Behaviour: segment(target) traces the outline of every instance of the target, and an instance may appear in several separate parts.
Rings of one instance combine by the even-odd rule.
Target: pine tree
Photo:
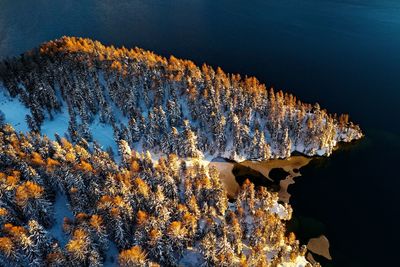
[[[2,127],[4,125],[5,121],[5,115],[0,109],[0,127]]]
[[[168,100],[167,105],[167,109],[169,121],[171,126],[175,127],[181,125],[182,121],[182,113],[178,103],[173,100]]]
[[[182,156],[187,157],[199,157],[200,155],[200,151],[198,151],[197,146],[197,137],[190,127],[189,122],[188,120],[184,121],[184,130],[182,134],[181,141],[183,145],[183,147],[180,152]]]
[[[118,258],[119,265],[125,267],[139,267],[144,266],[148,263],[146,254],[142,249],[140,246],[134,246],[129,249],[121,251]]]
[[[129,164],[131,162],[132,154],[131,148],[129,146],[128,142],[127,142],[124,140],[120,140],[119,143],[119,151],[122,158],[122,162],[126,164]]]
[[[139,141],[141,137],[141,133],[140,126],[139,127],[138,123],[135,118],[131,118],[129,122],[131,136],[132,142],[137,142]]]

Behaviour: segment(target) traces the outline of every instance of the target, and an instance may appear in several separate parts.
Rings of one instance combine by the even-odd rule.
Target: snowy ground
[[[29,132],[29,128],[26,122],[26,115],[30,115],[31,113],[29,109],[25,107],[18,97],[14,98],[10,97],[7,90],[0,84],[0,110],[5,114],[5,122],[11,124],[17,132],[21,132],[25,133]],[[66,104],[64,102],[60,112],[53,114],[53,119],[46,118],[41,127],[41,133],[54,141],[56,133],[64,137],[68,132],[69,116]],[[94,139],[101,145],[105,151],[110,146],[116,155],[118,151],[118,148],[113,136],[113,130],[111,126],[107,124],[100,123],[97,117],[89,127]]]
[[[66,196],[62,194],[58,193],[57,193],[55,202],[54,207],[55,215],[54,213],[55,222],[52,228],[50,229],[49,230],[52,236],[56,238],[60,243],[60,246],[63,247],[65,246],[68,240],[68,238],[64,232],[63,231],[63,222],[65,217],[73,219],[74,217],[68,206],[68,202]]]
[[[117,266],[118,254],[119,254],[118,250],[116,246],[113,242],[110,241],[109,243],[109,247],[106,254],[106,259],[103,266],[106,267],[112,267]]]
[[[0,83],[0,110],[4,113],[5,117],[5,122],[12,125],[16,131],[20,131],[25,132],[29,131],[25,118],[27,115],[31,114],[29,109],[25,107],[21,101],[17,98],[11,98],[6,90],[5,90]]]
[[[11,124],[17,131],[28,132],[29,130],[25,119],[26,115],[30,114],[30,110],[24,106],[18,98],[11,98],[0,83],[0,110],[5,114],[5,122]],[[62,248],[66,245],[68,238],[64,233],[62,229],[64,217],[72,218],[74,217],[68,206],[68,202],[65,195],[57,194],[54,208],[55,212],[55,223],[49,231],[54,237],[58,239]],[[62,136],[67,134],[68,128],[69,116],[67,107],[64,102],[60,113],[54,114],[54,119],[47,118],[41,126],[41,132],[53,140],[56,133]],[[117,156],[118,148],[114,140],[113,128],[107,124],[100,123],[98,116],[89,127],[94,140],[98,142],[104,149],[111,147]],[[118,251],[114,243],[110,242],[108,250],[106,254],[106,260],[103,266],[117,266],[117,261]],[[271,212],[275,213],[282,219],[288,219],[291,213],[282,205],[276,202],[271,209]],[[300,267],[305,266],[307,262],[304,257],[298,257],[294,263],[283,263],[283,266],[293,266]],[[215,156],[206,154],[203,159],[199,159],[200,163],[207,166]],[[193,259],[197,257],[196,253],[188,253],[187,258],[184,258],[182,263],[195,262]],[[292,149],[300,152],[304,152],[304,146],[299,145],[298,147]],[[125,117],[121,114],[117,117],[126,124]],[[193,164],[192,159],[187,159],[188,166]],[[320,155],[325,154],[324,150],[320,150],[316,153]],[[188,114],[187,107],[183,106],[183,112]],[[154,161],[161,155],[152,155]],[[112,107],[113,111],[118,110],[116,107]],[[227,152],[225,156],[229,157]],[[240,161],[245,159],[238,159]]]
[[[51,139],[54,139],[54,137],[56,133],[60,135],[60,136],[64,136],[67,133],[68,129],[69,117],[66,106],[63,106],[61,112],[59,113],[53,114],[54,119],[53,120],[47,119],[44,121],[41,127],[41,133],[45,135]]]
[[[100,144],[105,151],[110,146],[113,150],[116,155],[118,151],[117,143],[114,140],[114,132],[112,127],[108,124],[104,124],[99,122],[99,118],[97,117],[89,127],[90,130],[92,134],[93,140],[94,140]]]
[[[285,262],[278,265],[280,267],[305,267],[308,263],[304,256],[298,256],[294,262]]]

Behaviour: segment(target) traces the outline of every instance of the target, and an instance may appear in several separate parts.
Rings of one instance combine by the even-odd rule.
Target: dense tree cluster
[[[0,65],[0,81],[13,97],[18,96],[32,113],[26,117],[30,130],[39,131],[44,120],[56,116],[63,106],[67,106],[70,119],[68,128],[70,140],[77,141],[83,138],[91,142],[92,136],[90,125],[95,120],[112,125],[115,141],[126,140],[130,146],[139,151],[149,150],[154,153],[176,154],[180,157],[196,157],[203,154],[218,155],[233,158],[267,159],[271,157],[287,157],[294,149],[308,155],[322,154],[329,155],[338,141],[349,141],[361,137],[361,132],[358,126],[348,121],[348,115],[330,115],[317,104],[311,105],[302,103],[292,95],[268,89],[255,78],[225,73],[219,68],[215,69],[207,65],[198,67],[191,61],[178,59],[172,56],[168,59],[138,48],[132,49],[107,47],[96,41],[71,37],[65,37],[45,44],[16,58],[4,61]]]
[[[0,127],[0,266],[102,266],[111,241],[119,249],[118,264],[122,266],[174,266],[190,264],[209,266],[277,266],[281,263],[295,262],[304,259],[305,247],[301,247],[293,234],[286,234],[284,221],[291,218],[291,208],[277,203],[277,195],[262,188],[255,189],[253,184],[246,181],[235,203],[229,203],[216,170],[207,168],[196,161],[191,162],[183,161],[173,154],[154,161],[149,153],[138,153],[130,149],[126,141],[119,142],[123,162],[116,164],[105,151],[95,146],[91,149],[83,138],[74,145],[62,137],[54,141],[33,132],[29,134],[16,133],[10,125]],[[54,234],[54,211],[57,198],[60,194],[66,195],[73,218],[64,218],[63,232],[69,239],[63,246]]]
[[[360,128],[352,123],[346,115],[331,115],[317,104],[311,105],[301,102],[292,95],[266,87],[255,78],[225,73],[219,68],[215,69],[205,64],[199,68],[193,62],[172,57],[167,59],[145,50],[108,47],[90,39],[64,37],[44,44],[18,57],[0,62],[0,90],[7,90],[10,97],[18,97],[31,112],[25,117],[31,133],[17,133],[10,125],[6,125],[4,115],[0,109],[0,266],[102,266],[110,256],[110,247],[116,247],[119,255],[113,255],[120,266],[180,266],[184,265],[221,266],[278,266],[282,264],[305,265],[306,246],[300,246],[293,233],[286,233],[285,222],[291,218],[291,206],[279,204],[277,195],[245,181],[235,202],[229,203],[217,170],[203,165],[200,159],[203,155],[245,159],[287,158],[294,150],[309,155],[329,155],[339,141],[349,142],[362,136]],[[105,152],[94,139],[91,127],[100,122],[112,128],[120,157],[118,163],[113,160],[112,151]],[[56,135],[52,141],[40,133],[45,122],[59,116],[63,112],[68,114],[68,133],[63,137]],[[56,213],[56,209],[70,210],[71,215],[61,219]],[[64,207],[60,199],[66,199],[68,205]]]

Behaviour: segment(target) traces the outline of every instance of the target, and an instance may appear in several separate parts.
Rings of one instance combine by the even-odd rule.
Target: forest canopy
[[[264,187],[257,187],[248,180],[244,182],[236,199],[228,202],[227,193],[220,180],[218,171],[204,163],[216,157],[238,160],[267,160],[273,158],[287,158],[296,151],[309,156],[331,154],[338,142],[349,142],[363,137],[360,127],[350,121],[348,115],[331,114],[317,104],[304,104],[293,95],[269,88],[255,78],[226,73],[220,68],[214,68],[205,64],[200,67],[189,61],[172,57],[166,58],[139,48],[129,49],[103,45],[99,42],[84,38],[62,37],[16,57],[0,61],[0,91],[11,101],[18,100],[27,111],[25,121],[30,131],[18,132],[6,122],[7,118],[0,109],[0,266],[102,266],[111,262],[124,266],[309,266],[304,256],[308,248],[301,245],[294,234],[287,231],[285,223],[292,217],[291,205],[278,203],[278,193],[270,192]],[[43,134],[49,123],[59,119],[69,126],[53,136]],[[115,146],[105,149],[97,138],[100,124],[102,131],[109,131]]]
[[[31,130],[40,132],[42,124],[63,112],[69,116],[67,137],[75,142],[83,138],[89,141],[93,140],[92,124],[103,123],[111,126],[116,144],[123,139],[131,147],[138,151],[167,154],[174,153],[181,157],[222,156],[234,159],[254,159],[285,158],[295,151],[308,155],[330,155],[337,142],[357,139],[362,136],[360,128],[348,120],[348,115],[330,114],[317,104],[305,104],[292,95],[266,87],[255,78],[226,73],[220,68],[215,69],[205,64],[198,68],[192,61],[178,59],[172,56],[168,59],[139,48],[129,49],[103,45],[99,42],[84,38],[65,37],[48,42],[22,56],[4,61],[0,64],[0,81],[12,97],[17,97],[31,110],[26,119]]]

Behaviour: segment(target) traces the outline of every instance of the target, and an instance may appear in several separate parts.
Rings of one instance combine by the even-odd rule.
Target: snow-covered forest
[[[112,263],[112,255],[121,266],[278,266],[284,262],[287,266],[305,266],[306,246],[300,246],[293,233],[286,234],[284,221],[291,218],[291,208],[287,205],[278,204],[278,197],[264,188],[255,189],[253,184],[245,182],[239,195],[235,202],[229,203],[216,171],[195,162],[190,166],[173,154],[153,162],[150,153],[135,153],[127,150],[123,161],[119,166],[103,151],[96,146],[91,153],[86,142],[73,145],[64,138],[53,141],[34,132],[27,135],[16,133],[11,125],[3,125],[0,130],[0,266],[100,266]],[[71,213],[71,217],[57,218],[62,213]],[[112,254],[111,246],[115,246],[120,255]],[[65,212],[59,209],[70,210]],[[61,225],[56,224],[61,220]]]
[[[300,102],[295,96],[267,88],[255,78],[226,73],[219,68],[215,69],[206,65],[199,67],[189,60],[181,60],[172,56],[168,59],[138,48],[132,49],[107,47],[96,41],[71,37],[65,37],[45,44],[18,57],[3,61],[0,67],[0,82],[11,97],[18,97],[31,112],[25,116],[30,129],[39,132],[44,123],[60,116],[69,120],[66,132],[58,132],[75,142],[82,138],[91,142],[96,134],[95,125],[103,124],[109,126],[116,144],[121,140],[127,141],[129,146],[140,152],[148,150],[154,154],[175,154],[181,157],[222,156],[238,160],[251,159],[286,158],[294,151],[310,155],[330,155],[337,142],[357,139],[362,136],[360,128],[349,121],[347,115],[330,115],[317,104],[311,105]]]
[[[294,234],[287,232],[285,222],[292,217],[291,205],[279,203],[277,194],[255,186],[247,180],[234,201],[229,203],[217,170],[204,165],[204,158],[223,157],[238,160],[253,159],[288,158],[294,150],[307,155],[330,155],[338,142],[349,142],[362,137],[359,126],[350,122],[347,115],[330,114],[319,106],[302,103],[295,96],[268,88],[253,77],[243,77],[204,65],[198,68],[193,62],[172,57],[167,59],[145,50],[108,47],[90,39],[65,37],[46,43],[17,57],[4,60],[0,63],[0,266],[102,266],[106,265],[135,266],[301,266],[311,265],[305,259],[306,247],[300,245]]]

